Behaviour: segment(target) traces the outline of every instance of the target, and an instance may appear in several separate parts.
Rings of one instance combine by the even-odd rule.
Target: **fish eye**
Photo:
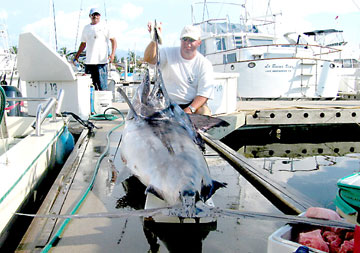
[[[156,93],[156,97],[158,98],[162,98],[163,97],[163,93],[159,91]]]

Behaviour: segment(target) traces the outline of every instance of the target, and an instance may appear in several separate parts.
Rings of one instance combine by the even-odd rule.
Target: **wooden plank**
[[[48,213],[55,214],[60,214],[61,209],[76,173],[81,161],[89,141],[88,129],[84,129],[77,142],[72,153],[67,160],[54,183],[38,211],[39,214],[44,214]],[[49,240],[54,230],[57,220],[58,219],[44,218],[35,218],[32,222],[17,249],[16,252],[40,252]]]

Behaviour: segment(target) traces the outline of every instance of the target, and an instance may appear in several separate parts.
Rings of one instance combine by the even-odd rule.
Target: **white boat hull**
[[[240,98],[329,98],[333,98],[337,96],[339,84],[338,70],[333,63],[321,60],[313,61],[305,65],[301,59],[297,58],[291,59],[268,59],[230,63],[228,64],[214,65],[214,71],[218,72],[235,73],[239,73],[237,95]],[[248,67],[255,65],[254,67]]]
[[[7,229],[10,224],[12,219],[29,195],[35,188],[48,169],[54,166],[55,162],[56,148],[56,142],[64,130],[64,123],[61,119],[56,122],[50,122],[51,119],[47,119],[42,125],[42,136],[34,136],[35,130],[31,130],[30,124],[35,118],[8,117],[7,121],[8,131],[10,138],[0,140],[2,143],[2,151],[4,151],[4,142],[11,140],[12,143],[7,143],[6,152],[1,152],[0,161],[0,231],[2,240],[7,237]],[[24,139],[16,140],[19,133],[28,134]]]

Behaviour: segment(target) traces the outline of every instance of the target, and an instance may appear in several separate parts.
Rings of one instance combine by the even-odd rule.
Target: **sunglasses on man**
[[[181,40],[185,42],[187,42],[191,43],[195,41],[195,40],[189,37],[183,37]]]

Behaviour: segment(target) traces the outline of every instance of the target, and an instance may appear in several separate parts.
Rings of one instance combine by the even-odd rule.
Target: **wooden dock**
[[[231,124],[229,127],[217,129],[210,131],[211,135],[218,139],[220,139],[237,129],[241,127],[253,127],[275,125],[310,125],[345,124],[360,124],[360,100],[327,100],[299,101],[275,100],[267,101],[256,100],[252,101],[237,101],[237,111],[227,115],[218,115],[218,117],[222,118]]]
[[[188,250],[191,243],[204,252],[219,252],[225,250],[233,252],[266,252],[267,237],[284,223],[282,222],[220,217],[214,227],[198,228],[197,235],[202,234],[201,238],[195,235],[189,237],[189,228],[182,234],[174,233],[180,229],[172,224],[170,228],[147,226],[142,217],[130,216],[122,218],[113,218],[105,217],[74,219],[69,220],[64,229],[59,232],[65,220],[53,218],[35,218],[17,249],[17,252],[42,252],[57,233],[60,237],[51,244],[51,252],[141,252],[158,249],[162,252],[170,251],[171,247],[184,247]],[[84,129],[74,151],[69,158],[43,203],[38,214],[70,214],[78,206],[75,214],[95,214],[114,213],[124,210],[135,210],[142,207],[138,203],[139,190],[130,190],[133,182],[126,180],[129,176],[123,168],[118,152],[118,144],[121,137],[122,126],[111,133],[112,129],[122,124],[122,119],[111,121],[96,121],[92,122],[100,129],[95,129],[95,135],[90,137]],[[227,128],[216,130],[217,138],[246,125],[283,124],[341,124],[350,123],[357,124],[360,120],[360,101],[312,101],[308,102],[284,101],[239,101],[237,112],[230,115],[219,115],[232,124]],[[212,147],[207,146],[205,156],[213,178],[219,181],[227,182],[228,188],[219,190],[213,197],[215,205],[221,208],[272,213],[282,213],[246,180],[246,176],[234,169],[234,164],[238,163],[246,168],[247,161],[242,155],[232,153],[233,164],[229,164]],[[125,113],[128,109],[125,104],[113,105]],[[88,192],[82,203],[78,204],[87,192]]]

